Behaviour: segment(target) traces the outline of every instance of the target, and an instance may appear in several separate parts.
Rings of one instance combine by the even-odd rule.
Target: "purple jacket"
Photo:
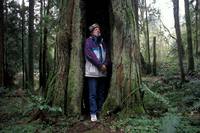
[[[88,77],[106,77],[107,75],[107,73],[103,73],[99,70],[100,68],[103,64],[107,66],[108,68],[109,59],[108,55],[108,51],[106,47],[105,42],[104,44],[102,37],[99,42],[96,37],[94,37],[90,36],[90,37],[86,39],[84,48],[84,52],[86,61],[85,66],[85,76]]]

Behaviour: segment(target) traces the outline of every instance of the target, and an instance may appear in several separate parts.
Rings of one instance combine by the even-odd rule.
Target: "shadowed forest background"
[[[171,9],[171,18],[163,20],[163,13],[162,6],[158,7],[159,0],[62,0],[58,1],[48,0],[0,0],[0,58],[0,132],[72,132],[79,132],[83,133],[96,132],[114,132],[155,133],[159,132],[168,133],[196,133],[200,132],[200,0],[171,0],[165,5]],[[88,116],[87,95],[87,87],[84,76],[85,67],[84,69],[85,58],[83,54],[84,43],[86,38],[90,36],[88,28],[92,23],[98,23],[101,27],[102,35],[107,45],[112,64],[107,79],[107,97],[103,107],[101,119],[97,122],[91,122]],[[174,25],[166,25],[166,21]]]

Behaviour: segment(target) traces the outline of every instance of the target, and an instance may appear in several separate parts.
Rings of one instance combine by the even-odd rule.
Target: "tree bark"
[[[149,38],[149,33],[148,18],[148,11],[147,7],[146,0],[142,0],[141,3],[142,6],[141,11],[142,24],[145,41],[144,48],[145,52],[144,50],[144,56],[146,63],[147,61],[146,68],[146,74],[150,74],[151,72],[151,66],[150,53]]]
[[[42,62],[43,65],[42,66],[43,68],[42,67],[43,73],[42,84],[42,88],[43,96],[46,97],[46,92],[47,94],[46,90],[46,86],[47,74],[47,53],[48,49],[47,44],[47,35],[48,31],[47,26],[47,21],[48,20],[44,21],[44,27],[43,32],[44,36],[43,40],[42,53],[43,53],[42,56],[43,54],[42,59],[43,57]],[[48,18],[49,14],[50,2],[52,1],[48,0],[46,11],[46,15]]]
[[[198,10],[198,0],[196,0],[195,11],[195,46],[194,44],[195,48],[195,54],[197,57],[198,53],[198,13],[199,15]]]
[[[75,0],[74,5],[74,7],[81,7],[79,8],[74,8],[72,11],[73,15],[72,18],[72,36],[71,49],[70,64],[69,75],[70,79],[68,80],[69,84],[68,83],[67,98],[67,103],[68,107],[67,108],[69,114],[71,110],[73,112],[76,114],[80,114],[81,112],[81,102],[83,87],[84,68],[83,59],[84,61],[83,51],[82,47],[83,48],[82,44],[83,44],[85,40],[83,37],[84,33],[83,32],[83,10],[81,9],[82,1],[80,0]]]
[[[28,29],[29,33],[28,34],[28,67],[27,71],[28,69],[27,73],[28,77],[27,75],[28,79],[28,88],[32,90],[30,91],[33,91],[34,85],[34,75],[33,77],[34,69],[33,57],[33,53],[34,37],[34,0],[29,0],[29,14]]]
[[[200,51],[199,49],[200,47],[200,0],[196,0],[196,55],[199,55]]]
[[[153,37],[153,75],[156,76],[157,75],[156,72],[156,56],[157,58],[156,51],[156,37]]]
[[[47,44],[47,39],[48,31],[47,27],[48,23],[46,19],[43,23],[43,15],[47,16],[48,18],[49,16],[50,5],[51,1],[49,0],[47,4],[47,6],[45,9],[45,2],[44,4],[42,0],[41,1],[41,7],[40,12],[41,16],[40,25],[40,35],[41,33],[40,38],[40,85],[41,91],[43,96],[46,97],[47,93],[47,90],[46,85],[48,73],[47,68],[47,64],[48,60],[46,59],[48,59],[47,54],[48,49]],[[42,13],[45,12],[44,14]],[[43,11],[44,10],[46,11]]]
[[[104,111],[111,110],[120,107],[120,108],[131,107],[136,107],[135,109],[139,112],[144,112],[140,91],[141,80],[140,69],[140,60],[139,39],[137,14],[133,11],[137,11],[137,1],[127,0],[112,0],[110,5],[112,10],[111,16],[110,16],[113,20],[111,27],[111,46],[113,65],[111,83],[111,87],[107,98],[104,107]],[[83,86],[83,76],[84,72],[83,65],[83,59],[84,59],[82,51],[83,37],[85,34],[83,28],[84,15],[83,10],[81,6],[84,1],[76,0],[60,0],[60,18],[59,31],[57,35],[56,66],[56,82],[54,87],[52,93],[48,93],[48,98],[52,98],[51,100],[53,105],[62,107],[66,114],[81,114],[81,102]],[[51,91],[49,88],[47,92]]]
[[[186,24],[187,34],[187,38],[188,48],[187,46],[188,50],[188,72],[193,72],[194,70],[194,63],[193,52],[192,37],[191,22],[190,18],[189,5],[189,0],[184,0],[185,2],[185,8]]]
[[[0,86],[4,86],[4,12],[3,14],[4,10],[3,0],[1,0],[0,3],[0,18],[1,16],[0,23]]]
[[[22,2],[21,16],[22,20],[21,30],[22,38],[21,42],[22,40],[22,75],[23,73],[22,78],[22,87],[24,90],[25,86],[25,64],[24,59],[25,61],[24,54],[24,38],[25,24],[25,5],[24,0]]]
[[[43,0],[40,0],[40,46],[39,61],[39,84],[41,91],[41,92],[44,97],[43,88],[44,90],[43,85],[43,60],[42,62],[43,56],[42,50],[43,42]]]
[[[150,53],[149,39],[149,32],[148,19],[148,13],[147,9],[148,11],[147,7],[146,0],[144,1],[145,3],[145,13],[146,19],[145,17],[146,31],[146,37],[145,35],[146,41],[146,49],[147,61],[150,66],[151,66]]]
[[[181,74],[181,81],[184,82],[185,80],[185,75],[183,65],[183,61],[182,56],[183,56],[181,48],[182,46],[181,32],[180,28],[179,17],[179,0],[173,0],[173,4],[174,8],[173,9],[174,13],[175,27],[177,39],[176,40],[177,44],[178,52],[179,65]]]
[[[69,69],[70,65],[71,46],[72,38],[72,21],[74,6],[74,0],[61,0],[59,4],[60,8],[59,28],[59,30],[57,34],[57,40],[56,45],[57,45],[56,49],[57,53],[56,58],[56,73],[57,71],[56,78],[57,76],[56,81],[54,89],[51,94],[47,94],[53,96],[46,96],[52,98],[51,100],[53,105],[53,106],[57,106],[61,107],[64,111],[66,113],[68,105],[67,104],[68,100],[67,99],[68,92],[67,94],[68,88]],[[51,91],[50,89],[47,91]]]
[[[135,4],[137,1],[125,0],[124,1],[120,0],[112,0],[111,3],[114,18],[113,22],[111,35],[113,39],[112,46],[113,44],[112,51],[113,70],[112,72],[111,85],[107,99],[104,105],[104,111],[114,110],[119,108],[124,109],[135,107],[135,111],[144,112],[144,110],[141,101],[142,101],[141,96],[139,89],[141,84],[140,65],[140,53],[138,35],[137,23],[138,21],[136,16],[137,12],[134,12],[136,7],[130,6]],[[132,1],[134,4],[131,4]]]

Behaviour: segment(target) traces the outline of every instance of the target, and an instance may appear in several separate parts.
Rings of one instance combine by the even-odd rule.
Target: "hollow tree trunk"
[[[127,106],[140,105],[135,107],[139,107],[141,113],[144,111],[142,106],[139,88],[141,84],[140,67],[140,56],[138,30],[137,16],[134,11],[134,9],[137,13],[137,1],[127,0],[112,0],[111,3],[112,12],[110,17],[114,19],[111,26],[111,46],[113,66],[112,72],[111,85],[109,92],[108,97],[105,103],[104,110],[112,110],[118,107],[123,108],[126,103]],[[82,32],[84,28],[82,23],[84,18],[82,7],[81,7],[84,1],[76,0],[61,0],[60,18],[59,31],[57,35],[57,44],[56,73],[56,81],[54,89],[51,94],[52,95],[51,100],[53,104],[62,107],[65,111],[65,113],[76,114],[81,114],[81,102],[83,86],[83,75],[84,71],[83,66],[83,59],[84,59],[82,51],[83,37],[85,33]]]
[[[133,6],[138,2],[135,0],[134,1],[128,0],[112,0],[111,3],[114,18],[112,28],[111,35],[113,39],[112,55],[113,67],[111,82],[111,85],[107,99],[104,105],[104,111],[113,110],[119,108],[123,109],[127,105],[126,107],[136,107],[139,112],[144,112],[141,102],[141,100],[139,88],[141,84],[140,65],[140,55],[138,35],[137,30],[138,32],[137,25],[137,16],[135,11],[137,11],[137,5]],[[138,106],[132,106],[136,104]]]

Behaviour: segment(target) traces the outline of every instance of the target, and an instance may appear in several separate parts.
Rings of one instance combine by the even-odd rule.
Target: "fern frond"
[[[157,93],[152,91],[147,85],[143,83],[141,87],[141,90],[145,91],[152,96],[162,102],[166,105],[169,105],[169,101],[164,98],[164,97]]]

